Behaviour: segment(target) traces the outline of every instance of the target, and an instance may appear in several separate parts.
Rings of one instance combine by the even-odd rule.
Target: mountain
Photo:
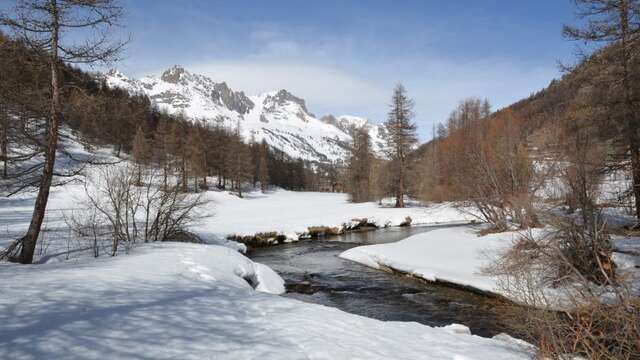
[[[269,145],[284,152],[292,157],[311,161],[326,162],[346,159],[348,145],[351,140],[348,124],[367,127],[371,131],[374,142],[379,142],[380,130],[378,126],[372,125],[364,118],[342,116],[335,122],[317,119],[307,108],[305,101],[285,90],[270,92],[248,97],[243,91],[234,91],[224,82],[218,83],[205,76],[192,73],[177,65],[162,73],[159,77],[149,76],[139,79],[132,79],[115,70],[110,71],[102,76],[109,86],[122,88],[133,94],[144,94],[161,109],[173,114],[182,113],[191,120],[201,119],[211,124],[234,128],[239,126],[245,141],[255,140],[259,142],[264,139]]]
[[[373,152],[377,155],[383,157],[385,156],[385,144],[384,137],[387,129],[382,125],[374,124],[366,118],[357,116],[347,115],[335,116],[330,114],[322,117],[320,120],[327,124],[333,125],[334,126],[351,136],[354,130],[360,128],[364,128],[368,131],[372,141]]]

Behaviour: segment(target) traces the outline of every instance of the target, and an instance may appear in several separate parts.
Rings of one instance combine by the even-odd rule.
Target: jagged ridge
[[[301,158],[305,160],[324,162],[344,160],[347,153],[346,149],[351,139],[351,127],[356,126],[366,126],[372,135],[376,150],[380,150],[381,138],[381,127],[369,123],[366,119],[349,116],[341,116],[339,121],[329,121],[333,116],[318,119],[308,111],[305,101],[283,89],[254,96],[247,96],[244,92],[232,90],[225,82],[217,83],[205,76],[191,73],[183,68],[176,65],[162,73],[160,77],[148,76],[138,80],[129,78],[120,72],[113,70],[103,75],[108,86],[123,88],[131,93],[146,94],[157,107],[174,114],[183,113],[188,119],[202,119],[212,124],[232,128],[239,126],[245,140],[266,141],[269,145],[282,151],[294,158]]]

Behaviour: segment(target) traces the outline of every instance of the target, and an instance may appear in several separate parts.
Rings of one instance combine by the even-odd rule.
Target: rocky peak
[[[241,114],[247,114],[255,105],[242,91],[238,92],[232,91],[225,82],[220,83],[215,83],[211,95],[212,99],[219,104],[224,106]]]
[[[336,126],[337,122],[337,120],[335,116],[331,114],[327,114],[329,115],[325,115],[320,118],[321,121],[327,124]]]
[[[161,76],[161,80],[162,80],[169,83],[177,84],[180,79],[181,79],[182,75],[186,73],[186,70],[182,67],[178,65],[174,65],[174,66],[164,72]]]
[[[109,77],[122,78],[126,78],[126,77],[123,73],[116,69],[111,69],[107,71],[106,76]]]
[[[285,105],[288,102],[292,102],[297,104],[301,106],[301,107],[304,112],[308,113],[306,106],[305,100],[297,97],[287,91],[283,89],[279,91],[274,95],[267,98],[272,101],[281,106]]]

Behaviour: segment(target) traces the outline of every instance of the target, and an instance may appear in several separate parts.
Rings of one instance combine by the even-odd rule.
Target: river
[[[442,326],[454,323],[464,324],[470,328],[473,334],[484,336],[492,336],[502,332],[508,332],[507,328],[501,320],[496,309],[496,300],[468,291],[422,281],[369,268],[338,257],[341,252],[360,245],[386,243],[398,241],[415,234],[434,230],[441,227],[417,227],[389,228],[365,232],[355,232],[323,239],[307,240],[294,243],[252,250],[248,255],[255,261],[269,266],[277,272],[285,281],[287,291],[284,296],[337,308],[347,312],[386,321],[413,321],[431,326]]]

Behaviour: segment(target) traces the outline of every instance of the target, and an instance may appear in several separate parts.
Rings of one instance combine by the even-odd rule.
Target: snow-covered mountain
[[[162,73],[160,77],[150,76],[139,79],[132,79],[113,69],[103,76],[109,86],[122,88],[132,93],[145,94],[160,108],[173,114],[182,113],[189,119],[199,119],[231,128],[239,126],[246,142],[252,139],[258,142],[264,140],[271,146],[281,150],[293,157],[307,160],[325,162],[345,159],[347,146],[351,140],[350,126],[367,126],[370,130],[375,143],[379,142],[380,128],[370,124],[363,118],[348,116],[340,116],[338,121],[320,120],[308,111],[305,101],[284,90],[270,92],[254,96],[247,96],[243,91],[234,91],[224,82],[218,83],[205,76],[192,73],[177,65]]]
[[[322,117],[321,121],[334,126],[351,136],[355,129],[363,128],[367,129],[371,138],[373,150],[378,156],[385,157],[385,144],[384,137],[386,130],[384,125],[380,125],[374,124],[366,118],[357,116],[347,115],[335,116],[330,114]]]

